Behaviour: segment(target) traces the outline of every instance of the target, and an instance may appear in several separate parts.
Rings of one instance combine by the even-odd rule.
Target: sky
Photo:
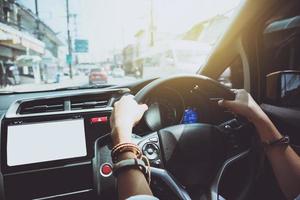
[[[77,37],[83,39],[89,40],[90,56],[103,56],[115,50],[121,49],[125,46],[134,42],[134,36],[140,29],[149,29],[150,20],[151,0],[69,0],[71,14],[77,14]],[[217,14],[221,14],[238,7],[240,0],[153,0],[153,13],[154,21],[157,32],[179,34],[186,32],[194,25]],[[40,17],[55,31],[62,40],[66,41],[66,5],[64,0],[38,0]],[[16,0],[32,10],[34,10],[34,0]],[[71,20],[71,30],[74,37],[74,17]]]

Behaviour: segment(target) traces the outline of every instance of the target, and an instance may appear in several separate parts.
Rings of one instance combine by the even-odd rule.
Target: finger
[[[126,94],[122,96],[122,98],[126,99],[130,99],[128,98],[132,99],[135,97],[131,94]]]
[[[141,110],[145,111],[148,110],[148,106],[145,104],[141,104],[139,105],[141,109]]]
[[[223,98],[222,100],[219,100],[218,103],[219,106],[223,106],[224,102]]]
[[[140,104],[142,105],[138,105],[138,118],[140,119],[148,108],[149,107],[145,104]]]
[[[120,100],[117,101],[113,103],[113,107],[118,106]]]
[[[229,90],[236,94],[237,93],[239,89],[231,89]]]
[[[221,106],[227,108],[232,108],[235,104],[235,102],[233,101],[223,100],[219,100],[221,101],[218,101],[219,106]]]
[[[134,95],[130,94],[128,94],[125,96],[132,98],[134,98]]]

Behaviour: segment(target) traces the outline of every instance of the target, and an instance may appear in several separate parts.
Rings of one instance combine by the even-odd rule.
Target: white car
[[[118,77],[121,78],[125,76],[125,71],[123,69],[119,68],[114,68],[112,72],[112,76],[114,77]]]

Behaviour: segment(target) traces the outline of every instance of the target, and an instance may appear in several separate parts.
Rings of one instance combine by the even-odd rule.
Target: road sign
[[[80,39],[75,39],[75,52],[78,53],[87,53],[88,51],[88,40]]]
[[[68,64],[72,64],[72,55],[67,54],[66,57],[66,63]]]

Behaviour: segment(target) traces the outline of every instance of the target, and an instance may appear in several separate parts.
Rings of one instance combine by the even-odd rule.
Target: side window
[[[242,62],[240,57],[238,57],[232,62],[220,76],[218,80],[221,83],[230,88],[237,89],[245,88],[244,87],[244,78],[243,67]]]
[[[299,57],[300,49],[300,37],[298,33],[300,29],[300,16],[295,16],[291,18],[284,18],[273,22],[267,25],[263,34],[263,44],[262,67],[263,76],[262,76],[264,84],[263,92],[264,102],[266,103],[284,107],[300,107],[300,55]],[[289,24],[293,22],[294,29],[290,28]]]

